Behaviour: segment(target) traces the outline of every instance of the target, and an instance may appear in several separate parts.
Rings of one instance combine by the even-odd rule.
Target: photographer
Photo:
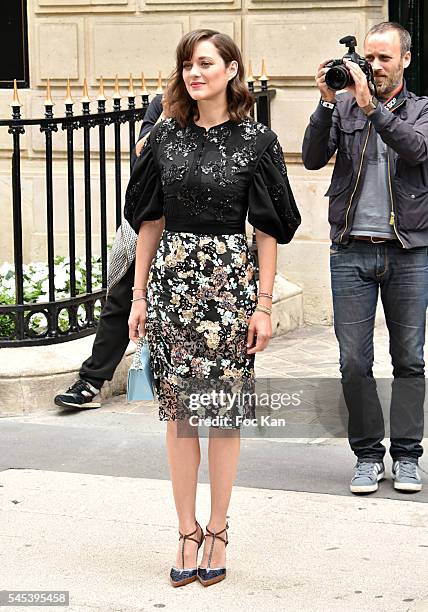
[[[347,80],[346,93],[337,94],[331,87],[334,78],[325,77],[331,68],[331,60],[320,63],[316,75],[316,82],[321,94],[321,100],[306,130],[303,145],[303,159],[305,168],[315,170],[326,165],[335,152],[336,158],[331,184],[328,190],[331,246],[330,261],[335,333],[339,343],[343,391],[349,414],[348,436],[351,447],[358,460],[350,488],[353,493],[367,493],[377,490],[379,481],[384,477],[384,422],[372,369],[374,358],[373,336],[379,288],[389,332],[394,381],[392,385],[390,453],[393,460],[392,474],[395,489],[418,492],[422,487],[417,460],[422,454],[423,412],[425,385],[423,356],[428,287],[428,98],[418,97],[407,90],[403,74],[411,59],[409,34],[400,24],[385,22],[373,27],[367,34],[364,45],[365,61],[354,53],[352,62],[345,55],[341,70]]]

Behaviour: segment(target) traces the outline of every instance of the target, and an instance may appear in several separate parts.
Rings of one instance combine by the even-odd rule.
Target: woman
[[[205,587],[225,578],[225,547],[228,542],[226,516],[239,457],[240,440],[236,429],[229,435],[214,435],[211,427],[208,451],[211,494],[211,513],[205,534],[196,520],[195,506],[200,450],[198,435],[177,434],[179,424],[189,424],[188,415],[180,399],[180,385],[185,380],[246,381],[254,378],[254,353],[265,349],[271,336],[271,303],[276,264],[277,243],[289,242],[301,220],[288,183],[282,152],[274,132],[247,117],[253,101],[244,82],[244,67],[239,49],[229,36],[210,30],[198,30],[186,34],[177,47],[176,68],[166,92],[169,118],[154,127],[133,171],[126,195],[125,216],[138,234],[134,296],[129,322],[130,338],[135,341],[147,333],[160,408],[160,420],[167,420],[167,451],[180,534],[176,563],[169,574],[173,586],[183,586],[198,578]],[[245,225],[246,214],[256,229],[260,275],[258,294],[254,276],[254,263],[247,247]],[[197,553],[205,538],[205,545],[201,564],[197,568]]]

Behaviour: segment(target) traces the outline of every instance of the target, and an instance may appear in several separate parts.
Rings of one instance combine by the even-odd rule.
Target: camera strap
[[[392,112],[402,103],[404,96],[404,87],[405,86],[401,85],[401,89],[397,92],[385,102],[383,104],[385,108],[391,112]]]

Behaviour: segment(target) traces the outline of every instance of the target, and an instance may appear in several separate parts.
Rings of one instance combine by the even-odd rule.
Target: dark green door
[[[412,61],[410,67],[406,70],[405,75],[408,87],[412,91],[419,95],[428,95],[428,0],[389,0],[389,20],[398,22],[402,25],[410,32],[412,39]]]

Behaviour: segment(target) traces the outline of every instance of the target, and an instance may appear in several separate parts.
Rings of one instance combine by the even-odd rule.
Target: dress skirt
[[[159,404],[159,420],[173,420],[189,418],[189,402],[182,399],[189,397],[189,383],[192,382],[192,389],[235,388],[237,384],[241,389],[254,381],[254,355],[248,355],[246,346],[249,320],[255,308],[257,300],[257,287],[255,279],[255,263],[244,234],[207,235],[164,230],[150,270],[147,296],[148,300],[146,331],[151,353],[151,362]],[[205,405],[205,415],[217,412],[219,404]]]

